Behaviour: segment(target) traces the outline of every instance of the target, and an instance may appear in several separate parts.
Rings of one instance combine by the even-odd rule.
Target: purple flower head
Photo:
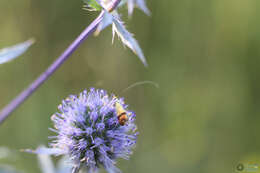
[[[52,119],[57,135],[55,140],[51,142],[51,147],[62,150],[62,154],[69,155],[74,167],[74,172],[84,169],[88,170],[91,173],[97,171],[99,167],[103,166],[109,173],[120,172],[120,170],[115,167],[116,159],[121,158],[128,159],[136,142],[137,135],[135,121],[135,114],[131,111],[127,111],[127,106],[122,99],[117,98],[113,95],[108,95],[105,90],[97,90],[93,88],[89,91],[85,90],[77,96],[73,95],[62,101],[62,103],[59,107],[59,113],[53,114]],[[119,124],[118,111],[115,105],[120,104],[125,112],[122,112],[127,115],[128,119],[126,123],[122,125]]]

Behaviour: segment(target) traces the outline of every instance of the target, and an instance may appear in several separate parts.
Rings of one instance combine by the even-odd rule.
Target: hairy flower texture
[[[118,98],[113,95],[108,95],[105,90],[97,90],[93,88],[89,91],[85,90],[77,96],[73,95],[62,101],[62,104],[58,106],[59,112],[52,116],[52,120],[56,129],[54,131],[58,134],[55,139],[51,144],[52,148],[59,148],[64,154],[68,154],[73,162],[74,168],[74,173],[81,169],[86,169],[91,173],[97,171],[100,166],[103,166],[109,173],[120,172],[120,170],[114,166],[117,158],[129,159],[129,155],[132,154],[132,150],[135,145],[137,136],[135,121],[135,113],[127,110],[127,106],[124,102],[122,98]],[[120,104],[128,116],[128,120],[124,125],[120,125],[118,119],[118,111],[115,105]]]

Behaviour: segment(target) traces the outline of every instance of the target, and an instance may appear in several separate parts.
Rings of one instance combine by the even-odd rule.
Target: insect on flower
[[[71,95],[64,100],[62,102],[58,107],[59,111],[52,116],[52,120],[54,124],[54,129],[52,129],[57,135],[49,137],[54,140],[50,144],[50,148],[39,148],[35,150],[23,150],[27,152],[39,154],[62,155],[68,156],[69,162],[73,164],[73,169],[72,173],[78,173],[84,171],[88,171],[88,173],[96,173],[100,167],[104,167],[108,173],[120,173],[120,170],[115,166],[118,158],[128,159],[133,152],[132,150],[135,146],[138,134],[135,122],[135,113],[126,109],[127,106],[122,98],[115,97],[114,94],[108,94],[105,90],[101,90],[92,88],[89,90],[85,90],[78,95]]]
[[[115,105],[117,115],[118,121],[121,126],[125,125],[125,124],[128,120],[128,115],[126,111],[123,107],[119,102],[116,102]]]

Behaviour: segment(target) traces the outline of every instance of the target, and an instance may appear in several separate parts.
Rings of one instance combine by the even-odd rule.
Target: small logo
[[[241,163],[237,164],[236,168],[236,172],[245,172],[243,173],[257,172],[259,167],[258,164],[246,164]]]
[[[241,163],[240,163],[236,166],[236,170],[240,172],[242,172],[244,169],[244,165]]]

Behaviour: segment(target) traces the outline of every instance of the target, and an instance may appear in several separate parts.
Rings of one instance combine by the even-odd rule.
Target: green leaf
[[[84,1],[87,5],[89,7],[96,10],[97,11],[101,11],[102,9],[102,7],[98,4],[96,0],[83,0],[83,3]]]

